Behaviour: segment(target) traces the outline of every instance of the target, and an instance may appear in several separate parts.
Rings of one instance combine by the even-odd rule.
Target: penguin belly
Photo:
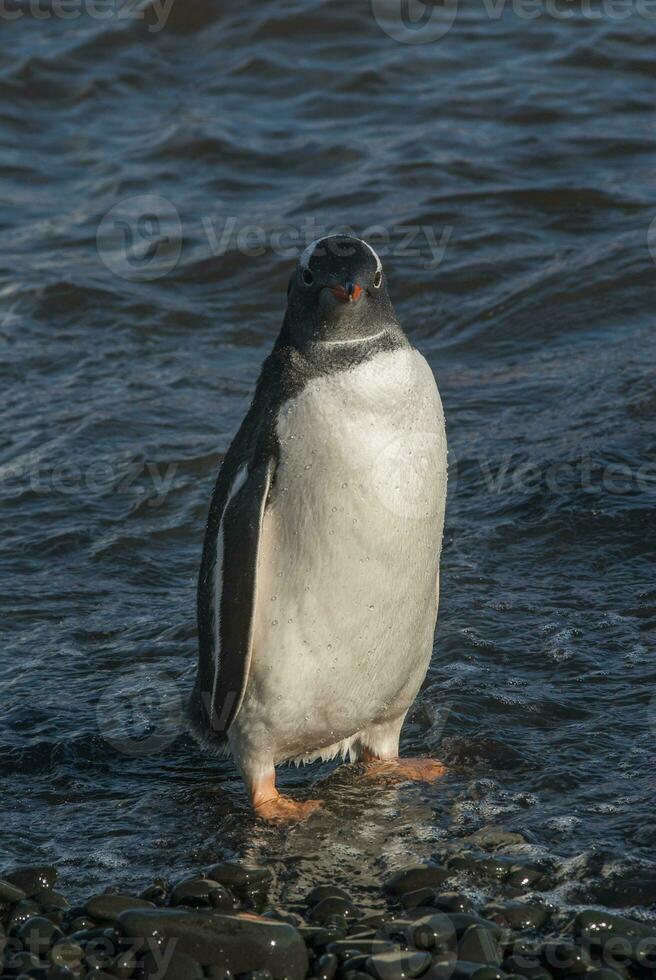
[[[438,576],[446,493],[446,441],[442,407],[432,373],[421,354],[409,348],[378,354],[358,366],[312,380],[298,396],[282,405],[277,424],[279,460],[265,515],[258,561],[252,656],[243,702],[228,735],[241,768],[292,759],[307,760],[349,752],[357,757],[357,740],[368,730],[401,723],[424,678],[431,656],[438,601]]]

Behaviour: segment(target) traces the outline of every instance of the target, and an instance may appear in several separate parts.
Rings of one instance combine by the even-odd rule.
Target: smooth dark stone
[[[344,973],[344,980],[370,980],[371,975],[367,973],[359,971],[349,971]]]
[[[29,897],[44,889],[51,889],[55,882],[57,876],[57,872],[55,868],[51,866],[27,866],[29,867],[17,868],[4,875],[5,880],[23,891]]]
[[[367,961],[366,972],[380,980],[405,980],[405,978],[416,978],[425,972],[431,963],[430,953],[413,950],[398,950],[371,956]]]
[[[131,951],[126,951],[118,954],[112,962],[110,970],[113,976],[122,980],[128,980],[133,976],[136,971],[137,965],[137,959]]]
[[[571,943],[551,941],[544,944],[541,949],[541,956],[543,964],[552,974],[560,975],[577,976],[587,972],[590,961],[589,957],[579,948]]]
[[[508,878],[513,863],[512,859],[505,857],[493,857],[470,854],[462,854],[450,858],[447,863],[449,870],[454,871],[461,871],[479,878],[492,879],[502,881]]]
[[[514,864],[506,881],[508,887],[516,890],[520,893],[528,889],[543,890],[547,889],[550,885],[548,878],[543,869],[536,865],[519,863]]]
[[[383,927],[386,921],[393,917],[387,912],[371,912],[358,919],[356,925],[377,930]]]
[[[439,947],[443,952],[446,948],[455,952],[457,941],[457,932],[455,924],[446,913],[436,913],[414,921],[407,926],[405,933],[409,945],[420,950],[432,950]]]
[[[120,914],[117,924],[118,931],[122,936],[141,940],[144,944],[149,937],[158,936],[164,940],[176,939],[176,951],[190,956],[204,966],[222,962],[234,974],[262,968],[269,969],[276,980],[303,980],[308,969],[308,955],[302,936],[295,928],[286,924],[260,918],[235,916],[202,910],[191,912],[159,910],[131,911]]]
[[[309,913],[309,919],[314,922],[321,924],[328,922],[335,918],[354,919],[358,916],[359,910],[355,908],[349,900],[344,899],[337,897],[327,897],[320,901]]]
[[[227,911],[232,911],[236,905],[230,892],[222,885],[214,880],[196,877],[184,880],[175,885],[171,892],[169,901],[172,906],[185,905],[200,908],[214,908]]]
[[[41,911],[38,904],[31,899],[24,899],[13,905],[11,916],[9,920],[9,929],[17,928],[29,919],[39,915]]]
[[[589,970],[586,974],[586,980],[623,980],[622,975],[611,969],[604,968],[603,968]]]
[[[421,918],[412,922],[407,932],[409,943],[419,949],[431,949],[439,945],[455,950],[456,939],[461,939],[471,926],[476,926],[490,931],[493,938],[498,939],[501,934],[500,928],[495,924],[475,915],[466,913],[437,913]]]
[[[435,893],[429,904],[431,907],[441,911],[452,913],[456,913],[460,912],[467,913],[471,912],[472,906],[470,901],[466,896],[454,891]]]
[[[305,921],[301,915],[297,913],[278,908],[270,908],[261,913],[262,917],[266,918],[270,918],[276,921],[286,922],[291,925],[297,928],[305,925]]]
[[[104,893],[90,898],[86,903],[85,908],[87,913],[92,919],[102,922],[115,922],[120,914],[130,909],[154,909],[155,907],[153,903],[135,896],[115,893]]]
[[[72,933],[90,930],[96,927],[94,921],[88,916],[85,915],[74,918],[67,923],[68,930]]]
[[[84,957],[84,949],[80,944],[73,942],[70,939],[66,938],[54,944],[48,953],[48,959],[54,966],[63,967],[67,967],[73,970],[81,963]]]
[[[106,927],[94,925],[94,927],[77,930],[69,934],[68,939],[81,943],[85,943],[94,940],[107,938],[108,933]]]
[[[526,844],[526,839],[519,833],[506,831],[502,827],[494,826],[487,826],[480,829],[464,838],[463,842],[471,843],[486,849],[496,849],[500,847],[506,847],[519,844]]]
[[[601,905],[608,905],[615,907],[653,906],[656,902],[656,872],[645,871],[641,873],[630,873],[605,880],[594,889],[594,900]]]
[[[465,931],[458,944],[458,959],[463,961],[474,962],[484,965],[500,966],[502,960],[501,951],[490,929],[479,925],[471,925]]]
[[[327,898],[340,898],[352,904],[352,899],[348,892],[338,886],[330,885],[321,885],[312,889],[306,897],[305,902],[308,907],[313,908],[320,902]]]
[[[444,957],[440,954],[433,962],[428,971],[423,975],[422,980],[471,980],[478,973],[489,967],[481,967],[480,963],[472,963],[460,960],[456,960],[451,957]]]
[[[358,953],[343,960],[341,967],[341,972],[345,974],[349,972],[366,972],[366,966],[371,957],[367,954]]]
[[[222,964],[210,964],[205,971],[205,976],[211,978],[214,980],[234,980],[234,975]],[[253,972],[261,972],[259,971],[250,971]]]
[[[476,972],[472,974],[471,980],[505,980],[505,976],[504,971],[495,966],[486,965],[479,968]]]
[[[329,944],[326,952],[336,954],[342,961],[352,955],[362,954],[373,955],[385,952],[392,951],[396,948],[394,943],[380,939],[376,939],[358,940],[354,938],[349,938],[336,941]]]
[[[543,978],[550,976],[541,962],[537,950],[533,956],[524,953],[518,954],[514,954],[504,960],[503,966],[506,971],[510,973],[518,974],[523,977],[538,978]]]
[[[245,899],[253,899],[268,894],[273,876],[269,868],[243,865],[235,862],[222,862],[211,867],[203,877],[219,882],[240,898]]]
[[[423,905],[428,906],[432,906],[432,901],[437,894],[436,889],[425,887],[413,891],[404,893],[400,897],[401,904],[406,909],[412,909]]]
[[[260,970],[240,974],[236,980],[273,980],[272,975],[269,970],[264,969]]]
[[[24,922],[17,931],[17,935],[24,948],[38,957],[43,956],[53,944],[64,937],[64,933],[48,919],[42,916],[35,916]]]
[[[439,888],[449,876],[450,872],[442,866],[434,864],[429,864],[408,867],[398,872],[384,883],[383,888],[388,895],[397,896],[423,888]]]
[[[3,879],[0,879],[0,903],[5,904],[13,904],[27,897],[24,890],[9,882]]]
[[[308,926],[300,927],[298,930],[308,947],[314,950],[318,950],[322,953],[326,951],[326,947],[332,943],[338,941],[342,941],[346,935],[346,929],[341,927],[332,925],[327,927],[317,926]]]
[[[503,927],[508,927],[519,930],[538,929],[546,923],[549,917],[548,910],[543,906],[526,904],[515,902],[510,902],[503,904],[491,904],[482,909],[483,915],[488,919]]]
[[[55,909],[64,910],[69,908],[69,903],[65,896],[51,889],[44,889],[34,894],[33,899],[43,910],[53,910]]]
[[[579,913],[574,920],[574,931],[576,935],[592,938],[596,936],[602,938],[606,934],[616,934],[622,936],[630,936],[644,938],[656,937],[656,924],[642,922],[608,912],[595,909],[588,909]]]
[[[191,957],[183,953],[175,951],[169,956],[166,950],[158,950],[156,955],[151,951],[142,959],[138,977],[142,980],[199,980],[205,976],[200,964]]]
[[[142,891],[139,896],[142,899],[152,902],[156,905],[162,904],[167,898],[167,889],[163,885],[153,884]]]
[[[313,964],[312,976],[317,978],[317,980],[334,980],[339,966],[339,959],[334,953],[326,953],[319,957],[317,961]]]
[[[38,957],[27,951],[19,951],[8,954],[6,952],[3,960],[4,968],[4,972],[15,975],[16,976],[32,968],[40,969],[43,965]]]

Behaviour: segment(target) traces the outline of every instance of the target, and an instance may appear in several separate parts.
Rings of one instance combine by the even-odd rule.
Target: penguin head
[[[326,236],[310,244],[301,255],[288,287],[288,300],[285,328],[288,340],[301,349],[313,344],[333,344],[362,341],[378,336],[389,328],[400,329],[389,298],[385,276],[380,259],[372,247],[362,240],[345,234]]]

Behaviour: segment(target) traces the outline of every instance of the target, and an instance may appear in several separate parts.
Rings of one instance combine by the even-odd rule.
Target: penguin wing
[[[199,648],[198,670],[192,705],[192,722],[211,739],[223,742],[243,700],[250,668],[259,558],[262,545],[262,529],[269,492],[275,476],[278,449],[275,427],[280,396],[280,378],[278,360],[270,355],[263,365],[252,403],[220,467],[209,510],[198,585],[197,609]]]
[[[239,709],[244,694],[250,665],[259,550],[266,503],[275,467],[272,456],[260,453],[255,458],[244,458],[244,442],[248,443],[247,433],[241,430],[220,472],[211,504],[200,575],[198,597],[199,669],[196,690],[197,707],[207,727],[210,738],[223,739]]]

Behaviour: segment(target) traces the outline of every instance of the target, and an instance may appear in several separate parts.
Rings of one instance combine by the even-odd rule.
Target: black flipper
[[[275,414],[272,404],[270,381],[266,369],[260,378],[253,403],[220,468],[209,511],[199,578],[197,607],[199,646],[198,672],[192,703],[192,720],[213,741],[223,742],[240,705],[247,681],[250,661],[258,559],[261,531],[269,491],[275,472],[275,440],[272,436]],[[217,576],[220,576],[220,595],[217,594]]]

